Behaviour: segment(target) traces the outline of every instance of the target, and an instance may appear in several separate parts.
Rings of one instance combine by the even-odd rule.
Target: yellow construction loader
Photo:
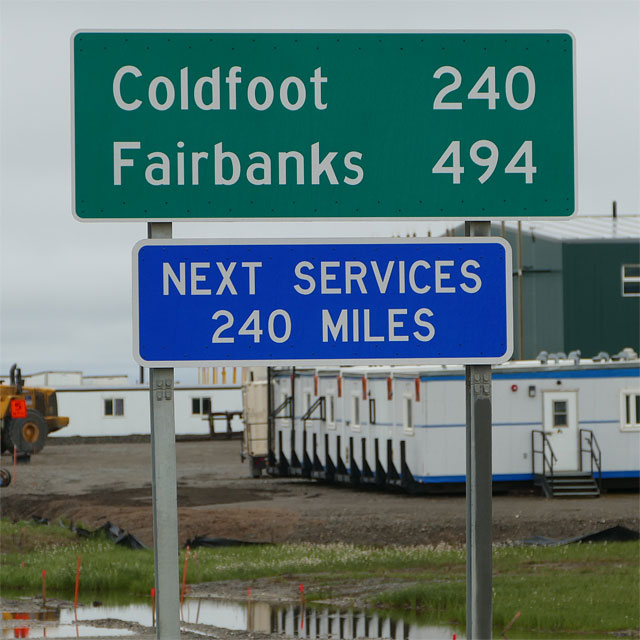
[[[40,452],[45,444],[49,433],[55,432],[69,424],[69,418],[58,416],[57,401],[55,390],[50,388],[34,387],[25,387],[20,370],[15,364],[11,367],[9,384],[5,384],[5,380],[0,380],[0,422],[1,450],[13,452],[15,448],[19,454],[30,454]]]

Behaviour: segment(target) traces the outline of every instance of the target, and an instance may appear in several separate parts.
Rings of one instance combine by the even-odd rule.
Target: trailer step
[[[553,493],[553,497],[577,497],[586,496],[595,497],[599,497],[600,493],[599,491],[577,491],[573,492],[555,491]]]
[[[537,476],[534,481],[541,486],[544,492],[547,497],[599,497],[600,491],[597,481],[591,473],[587,472],[557,472],[552,475]]]
[[[579,477],[584,478],[591,478],[592,474],[588,471],[554,471],[554,478],[575,478]]]
[[[563,490],[578,490],[583,489],[587,487],[592,487],[591,483],[579,484],[569,484],[554,482],[552,485],[554,489]]]

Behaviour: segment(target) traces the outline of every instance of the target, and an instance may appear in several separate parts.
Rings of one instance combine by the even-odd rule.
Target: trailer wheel
[[[10,485],[11,483],[11,474],[7,469],[1,468],[0,469],[0,487],[6,487]]]
[[[250,474],[252,478],[261,478],[262,471],[258,461],[251,457],[249,457]]]
[[[40,452],[45,445],[48,434],[48,429],[45,421],[41,414],[33,409],[28,409],[26,418],[20,418],[12,419],[9,425],[9,438],[11,447],[16,446],[19,452],[31,454]]]

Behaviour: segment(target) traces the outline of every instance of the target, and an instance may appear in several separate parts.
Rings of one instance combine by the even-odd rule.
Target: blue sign
[[[134,293],[134,356],[141,365],[158,367],[236,365],[403,364],[447,363],[492,364],[507,361],[512,353],[512,274],[510,245],[500,238],[365,240],[146,240],[135,245],[133,257]]]

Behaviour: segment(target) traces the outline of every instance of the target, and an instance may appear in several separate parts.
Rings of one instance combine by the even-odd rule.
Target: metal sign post
[[[152,487],[156,598],[157,606],[157,639],[162,640],[175,640],[180,637],[178,545],[177,492],[174,396],[174,370],[170,368],[150,368],[150,405],[152,460]],[[148,238],[172,238],[172,224],[164,223],[148,223]]]
[[[491,639],[492,625],[492,440],[491,385],[491,365],[470,365],[466,368],[466,534],[467,556],[467,592],[466,597],[467,625],[467,639]],[[466,222],[465,227],[466,236],[490,236],[490,222]]]

